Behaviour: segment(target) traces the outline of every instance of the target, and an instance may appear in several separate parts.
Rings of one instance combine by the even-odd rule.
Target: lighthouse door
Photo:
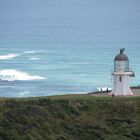
[[[121,95],[123,92],[123,77],[122,76],[118,76],[117,79],[117,89],[116,94]]]

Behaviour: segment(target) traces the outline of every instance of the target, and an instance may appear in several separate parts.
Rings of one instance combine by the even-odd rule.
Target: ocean
[[[8,1],[0,2],[0,97],[25,97],[44,96],[68,94],[88,93],[96,90],[100,87],[112,87],[112,78],[111,73],[113,70],[113,62],[114,58],[119,52],[119,48],[125,48],[125,52],[128,56],[130,60],[130,67],[135,73],[136,77],[131,79],[131,85],[136,86],[140,85],[140,7],[140,0],[108,0],[104,1],[100,0],[88,0],[84,1],[76,0],[67,1],[63,0],[58,1],[54,0],[48,1],[32,1],[21,1],[15,0],[13,1]]]

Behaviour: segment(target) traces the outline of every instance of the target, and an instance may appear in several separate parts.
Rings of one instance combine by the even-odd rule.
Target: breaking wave
[[[3,81],[21,81],[36,80],[43,80],[47,78],[39,76],[33,75],[31,75],[25,72],[18,71],[16,70],[7,69],[5,70],[0,70],[0,80]]]
[[[0,55],[0,60],[7,60],[12,59],[19,56],[21,54],[8,54],[6,55]]]
[[[0,55],[0,60],[10,60],[15,58],[24,54],[33,54],[40,53],[43,51],[24,51],[23,53],[19,54],[13,53],[4,55]],[[39,60],[39,58],[33,57],[34,58],[30,58],[30,60]]]

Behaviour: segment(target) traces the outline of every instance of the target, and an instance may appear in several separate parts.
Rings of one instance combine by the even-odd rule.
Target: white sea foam
[[[33,54],[43,52],[41,51],[24,51],[23,54]]]
[[[6,55],[0,55],[0,60],[7,60],[12,59],[19,56],[21,54],[8,54]]]
[[[36,57],[33,57],[29,58],[29,60],[39,60],[41,58]]]
[[[16,70],[7,69],[5,70],[0,70],[0,79],[3,81],[21,81],[36,80],[43,80],[47,78],[39,76],[33,75],[31,75],[25,72],[18,71]]]

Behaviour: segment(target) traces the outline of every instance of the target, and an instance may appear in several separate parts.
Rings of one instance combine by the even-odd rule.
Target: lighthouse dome
[[[117,61],[129,61],[128,57],[123,53],[125,49],[123,47],[121,50],[120,48],[120,53],[116,56],[114,60]]]

